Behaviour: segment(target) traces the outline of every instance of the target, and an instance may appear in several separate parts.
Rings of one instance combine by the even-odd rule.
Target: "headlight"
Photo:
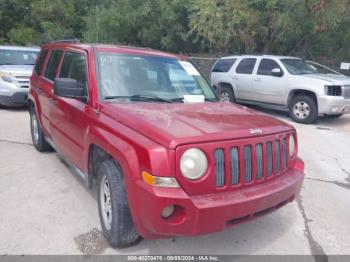
[[[195,148],[191,148],[187,150],[183,153],[183,154],[180,161],[180,169],[184,177],[185,177],[191,180],[195,180],[201,178],[205,173],[208,167],[208,162],[205,154],[199,149]]]
[[[292,157],[294,156],[296,148],[295,146],[295,142],[294,135],[290,135],[289,140],[289,156]]]
[[[14,80],[12,76],[11,75],[11,74],[4,72],[0,72],[0,77],[1,77],[3,81],[10,82],[14,82]]]

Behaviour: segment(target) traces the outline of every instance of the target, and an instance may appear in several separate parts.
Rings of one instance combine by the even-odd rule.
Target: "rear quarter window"
[[[237,59],[220,59],[214,66],[212,72],[227,72],[231,69],[232,65],[236,62]]]
[[[41,75],[43,69],[43,65],[45,61],[48,51],[47,50],[43,50],[40,54],[37,60],[36,64],[34,68],[35,73],[39,75]]]

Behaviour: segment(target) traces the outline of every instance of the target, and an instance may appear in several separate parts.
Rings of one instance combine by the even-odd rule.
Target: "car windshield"
[[[291,58],[293,59],[280,59],[280,60],[284,65],[287,69],[290,74],[296,75],[307,74],[311,74],[318,73],[318,70],[313,66],[301,59],[295,59]]]
[[[39,51],[29,51],[15,50],[11,50],[3,49],[5,50],[0,50],[0,65],[34,65]]]
[[[100,88],[101,96],[105,99],[115,100],[142,101],[173,102],[182,102],[185,95],[190,95],[195,98],[201,97],[204,101],[218,101],[217,96],[205,80],[191,63],[186,61],[180,61],[174,58],[155,56],[149,56],[125,54],[117,54],[109,52],[99,52],[97,56],[98,58],[98,67]]]

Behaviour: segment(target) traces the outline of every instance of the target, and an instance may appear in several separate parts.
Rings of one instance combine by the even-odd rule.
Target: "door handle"
[[[258,82],[262,80],[259,78],[256,78],[253,80]]]
[[[50,97],[49,100],[50,103],[54,105],[56,105],[58,101],[56,98],[52,97]]]
[[[236,76],[232,76],[233,81],[234,80],[237,80],[239,78]]]

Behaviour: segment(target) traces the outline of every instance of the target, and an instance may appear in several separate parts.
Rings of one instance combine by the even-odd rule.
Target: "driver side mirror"
[[[84,86],[76,80],[75,79],[65,78],[56,78],[54,82],[54,88],[53,90],[55,95],[62,97],[71,98],[86,98]]]
[[[271,72],[272,76],[281,77],[283,76],[283,71],[279,68],[273,68]]]

